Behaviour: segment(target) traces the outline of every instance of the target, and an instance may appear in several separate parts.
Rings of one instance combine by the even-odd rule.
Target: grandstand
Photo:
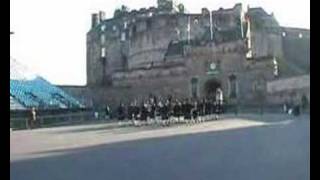
[[[33,72],[25,66],[21,64],[14,59],[10,57],[10,110],[18,110],[27,109],[32,107],[36,107],[38,109],[62,109],[79,108],[83,108],[83,105],[76,99],[69,95],[59,88],[51,84],[43,78]]]
[[[20,110],[24,110],[26,108],[18,102],[11,96],[10,97],[10,109]]]

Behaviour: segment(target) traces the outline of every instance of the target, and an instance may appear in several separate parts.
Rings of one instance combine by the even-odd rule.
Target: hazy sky
[[[156,0],[56,0],[10,0],[10,30],[16,32],[10,39],[10,54],[20,62],[26,65],[41,75],[54,84],[79,85],[84,85],[86,82],[86,34],[91,25],[91,14],[100,10],[106,11],[106,18],[112,17],[114,9],[125,3],[131,9],[138,9],[142,7],[156,6]],[[245,5],[249,4],[252,7],[262,6],[268,13],[273,12],[276,18],[282,26],[286,26],[306,28],[310,28],[310,0],[247,0],[243,1],[231,0],[176,0],[183,3],[189,12],[200,12],[202,7],[206,7],[211,10],[215,10],[220,7],[227,8],[233,7],[236,3],[241,2]]]

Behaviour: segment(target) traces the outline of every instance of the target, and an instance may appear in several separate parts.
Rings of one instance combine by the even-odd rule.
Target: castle
[[[92,21],[91,28],[87,34],[87,86],[82,88],[70,87],[64,88],[77,96],[87,96],[93,100],[94,104],[107,104],[116,105],[119,101],[128,102],[134,99],[142,99],[151,94],[162,96],[172,95],[176,97],[201,97],[213,95],[217,87],[223,88],[225,99],[230,103],[254,103],[259,94],[267,92],[267,83],[279,79],[308,74],[310,61],[310,31],[306,29],[281,27],[273,15],[267,13],[261,8],[253,8],[245,7],[241,4],[236,4],[233,8],[227,9],[222,8],[212,11],[204,8],[198,13],[186,13],[183,6],[174,7],[171,0],[158,0],[158,7],[142,8],[138,10],[129,11],[124,7],[115,11],[113,18],[106,19],[104,12],[92,14]],[[279,103],[278,97],[270,103]]]

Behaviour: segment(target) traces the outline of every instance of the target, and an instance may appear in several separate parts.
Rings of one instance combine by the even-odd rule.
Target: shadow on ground
[[[32,159],[10,162],[10,175],[12,180],[65,180],[73,179],[82,180],[98,180],[102,179],[119,180],[176,180],[180,179],[187,180],[209,180],[213,179],[238,180],[281,180],[285,179],[296,180],[306,180],[310,178],[309,167],[310,159],[309,155],[310,150],[309,121],[296,121],[289,124],[281,124],[269,126],[254,127],[188,135],[183,135],[161,138],[146,139],[94,146],[90,147],[67,150],[57,150],[43,153],[61,153],[60,155],[56,155]]]
[[[238,115],[228,114],[223,116],[217,121],[233,118],[239,118],[244,119],[250,121],[274,122],[277,122],[282,121],[286,119],[308,119],[309,117],[310,116],[306,115],[298,117],[290,116],[283,114],[267,114],[260,116],[262,115],[252,114],[240,114]],[[73,129],[59,130],[51,132],[52,134],[69,133],[89,132],[92,131],[101,131],[113,129],[118,128],[128,127],[132,127],[132,125],[129,125],[128,122],[124,122],[123,125],[119,125],[116,120],[111,122],[114,124],[110,124],[110,122],[102,122],[96,123],[104,126],[94,127],[83,127],[85,126],[75,129]],[[167,128],[169,127],[164,127],[157,125],[158,126],[152,125],[154,126],[145,126],[139,127],[137,128],[142,128],[146,130],[158,129],[163,128]],[[186,124],[175,124],[170,126],[171,127],[175,127],[180,126]],[[210,121],[214,121],[216,120],[212,120]]]

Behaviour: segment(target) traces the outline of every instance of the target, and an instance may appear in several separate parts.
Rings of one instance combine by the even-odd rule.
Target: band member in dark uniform
[[[180,112],[180,105],[178,100],[176,100],[173,106],[173,112],[174,122],[179,122]]]
[[[169,97],[167,105],[167,109],[168,113],[167,111],[168,117],[167,125],[171,125],[169,124],[172,123],[174,118],[174,110],[173,112],[174,103],[172,101],[171,97]]]
[[[119,107],[118,108],[118,112],[117,110],[118,114],[118,120],[122,121],[123,119],[124,121],[125,115],[125,109],[123,103],[120,103]]]
[[[186,115],[187,101],[185,98],[181,104],[181,111],[180,109],[181,115],[180,114],[181,120],[185,121],[186,120],[185,117]]]
[[[156,107],[155,100],[153,100],[150,105],[150,113],[149,117],[153,120],[155,120]]]
[[[200,102],[198,105],[198,109],[199,117],[198,116],[199,122],[202,122],[204,118],[204,114],[205,116],[204,112],[205,108],[205,104],[204,99],[201,101]]]
[[[192,117],[191,109],[192,111],[192,106],[189,100],[187,99],[185,103],[184,110],[184,117],[186,122],[192,121],[191,120],[191,115]]]
[[[134,105],[132,101],[128,107],[128,118],[129,120],[133,120],[134,112]]]
[[[210,99],[206,99],[205,102],[205,112],[206,120],[209,120],[210,119],[211,109],[211,103]]]
[[[181,101],[178,101],[178,105],[177,103],[178,109],[178,123],[182,123],[184,118],[184,113],[183,109],[184,111],[183,106]]]
[[[177,118],[178,118],[178,108],[177,101],[175,100],[172,105],[172,117],[171,122],[175,123]]]
[[[160,125],[161,123],[161,111],[160,110],[163,106],[162,101],[160,100],[156,102],[158,103],[156,104],[155,105],[155,121],[157,125]]]
[[[136,102],[135,100],[133,109],[134,113],[133,111],[134,119],[137,120],[140,118],[138,116],[140,111],[139,107],[137,103],[137,100]]]
[[[160,106],[160,108],[161,118],[163,123],[165,124],[163,125],[168,125],[169,122],[168,121],[170,116],[169,111],[170,105],[168,104],[170,104],[168,100],[163,105],[162,109]]]
[[[133,125],[136,126],[138,125],[138,121],[136,120],[139,120],[140,116],[139,118],[139,114],[140,110],[138,104],[137,106],[137,101],[135,100],[132,106],[132,117]]]
[[[193,107],[191,111],[192,113],[192,123],[194,123],[198,122],[199,111],[198,113],[199,109],[197,100],[195,100],[193,104]]]
[[[215,98],[211,98],[210,101],[210,106],[211,104],[210,109],[210,116],[211,114],[210,119],[212,119],[212,115],[216,114],[215,113],[216,108],[215,103]]]
[[[140,111],[140,120],[143,121],[147,121],[148,111],[147,103],[146,102],[142,104]]]

